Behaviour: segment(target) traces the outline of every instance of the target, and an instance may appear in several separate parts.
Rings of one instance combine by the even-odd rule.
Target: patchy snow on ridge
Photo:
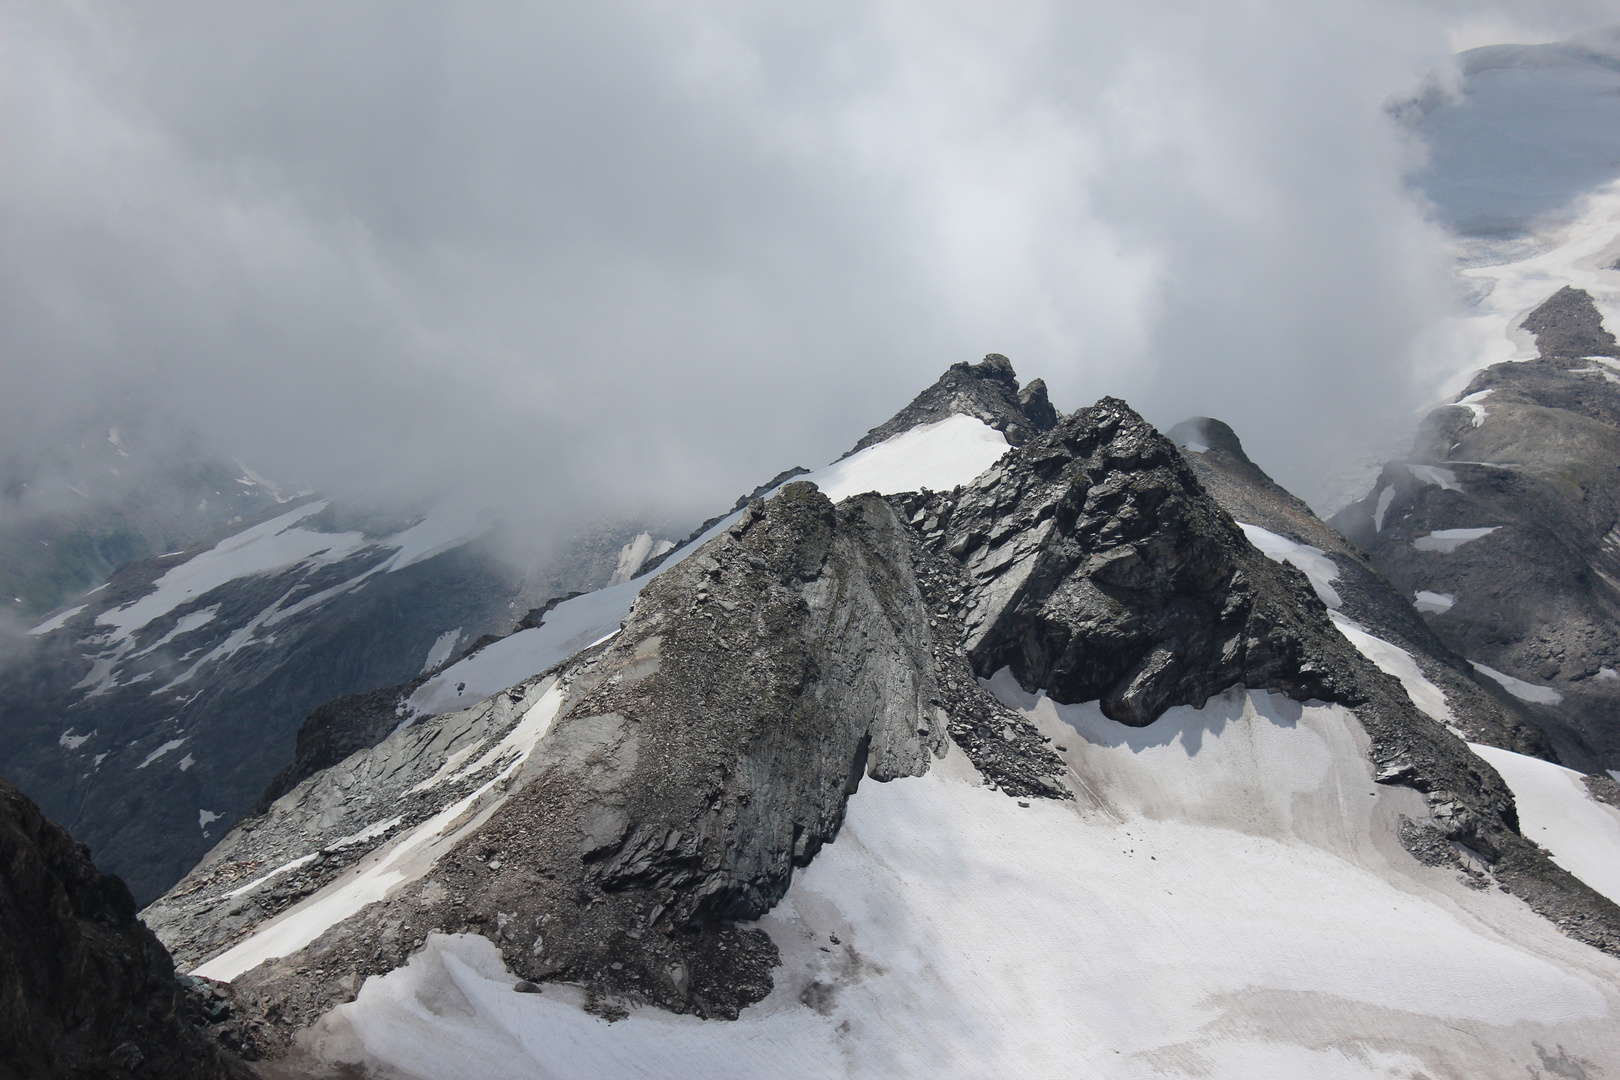
[[[1475,661],[1470,661],[1475,670],[1493,679],[1512,695],[1524,701],[1556,706],[1562,702],[1564,696],[1556,689],[1527,682]]]
[[[927,775],[859,786],[841,832],[794,881],[784,902],[760,922],[782,951],[774,993],[730,1023],[639,1009],[611,1026],[582,1011],[577,991],[551,983],[542,994],[517,994],[494,946],[480,937],[434,935],[408,965],[366,984],[311,1031],[305,1046],[319,1058],[432,1080],[468,1077],[1039,1077],[1201,1076],[1247,1080],[1433,1076],[1520,1076],[1541,1064],[1536,1045],[1614,1061],[1613,1017],[1620,1014],[1620,962],[1566,938],[1507,894],[1466,890],[1451,873],[1417,865],[1393,839],[1399,815],[1427,816],[1420,794],[1374,785],[1361,729],[1341,706],[1304,706],[1279,696],[1234,690],[1199,709],[1175,708],[1144,729],[1114,724],[1092,703],[1067,707],[1021,691],[1001,673],[992,685],[1064,747],[1077,801],[1015,800],[984,788],[956,748]]]
[[[997,461],[1011,448],[1002,433],[976,418],[957,413],[940,421],[915,427],[798,479],[813,482],[834,502],[869,491],[885,494],[921,490],[948,491],[974,479]]]
[[[1342,605],[1342,600],[1331,583],[1338,578],[1338,567],[1321,549],[1295,542],[1255,525],[1237,522],[1252,544],[1273,561],[1289,563],[1307,575],[1314,590],[1326,606],[1334,610]]]
[[[1494,766],[1512,791],[1519,813],[1522,834],[1549,850],[1553,860],[1599,892],[1620,904],[1620,810],[1592,798],[1580,773],[1556,764],[1490,746],[1470,744],[1472,750]]]
[[[361,547],[365,541],[360,533],[325,533],[296,527],[298,523],[324,510],[330,500],[318,500],[223,539],[213,547],[169,569],[154,582],[151,591],[135,600],[97,615],[96,624],[111,627],[110,643],[126,640],[131,634],[186,602],[240,577],[274,572],[317,558],[323,563],[337,562]]]
[[[540,672],[616,632],[647,579],[676,564],[733,523],[738,515],[730,515],[658,567],[653,573],[565,601],[546,614],[541,626],[517,632],[459,661],[419,687],[407,701],[412,716],[435,715],[473,703]],[[958,414],[937,422],[913,428],[796,480],[813,481],[833,502],[872,490],[885,494],[924,489],[949,490],[974,479],[1010,449],[1003,434],[978,419]]]
[[[1454,718],[1442,690],[1425,676],[1409,652],[1368,632],[1360,624],[1337,612],[1330,612],[1333,622],[1345,638],[1364,656],[1386,673],[1398,679],[1414,705],[1430,717],[1444,724],[1450,724]]]
[[[355,866],[309,898],[259,925],[251,935],[193,970],[191,974],[227,982],[269,958],[289,955],[309,944],[328,929],[391,893],[397,886],[418,879],[432,867],[437,858],[482,824],[504,799],[505,785],[518,771],[547,732],[564,698],[554,680],[506,739],[488,755],[506,762],[504,768],[474,791],[369,854]],[[373,827],[384,832],[399,819]]]

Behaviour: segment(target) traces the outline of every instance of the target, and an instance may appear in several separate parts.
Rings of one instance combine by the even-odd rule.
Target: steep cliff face
[[[1620,767],[1620,726],[1613,720],[1620,698],[1616,656],[1620,654],[1620,385],[1614,344],[1586,293],[1565,287],[1524,320],[1543,351],[1538,359],[1494,365],[1475,376],[1455,405],[1435,409],[1421,425],[1409,460],[1387,464],[1369,497],[1335,515],[1333,523],[1366,551],[1392,582],[1419,600],[1429,626],[1451,649],[1484,667],[1536,717],[1564,762],[1586,771]]]
[[[254,1074],[193,1028],[187,1017],[186,999],[165,949],[137,918],[133,898],[120,880],[95,870],[88,853],[11,784],[0,779],[0,1000],[0,1078],[175,1078],[179,1080],[244,1080]]]

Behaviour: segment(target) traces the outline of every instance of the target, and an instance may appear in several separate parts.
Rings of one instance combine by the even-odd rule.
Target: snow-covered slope
[[[1105,719],[1094,705],[1068,707],[1023,693],[1003,674],[995,687],[1063,747],[1079,798],[1020,804],[985,788],[957,752],[929,775],[860,788],[838,840],[796,879],[785,901],[761,922],[784,954],[774,993],[729,1025],[641,1009],[612,1026],[587,1015],[567,986],[517,994],[497,950],[477,936],[433,937],[407,967],[371,982],[318,1026],[310,1042],[318,1056],[425,1077],[757,1077],[1203,1076],[1245,1078],[1537,1075],[1552,1059],[1604,1067],[1619,1063],[1620,962],[1569,942],[1510,896],[1465,888],[1454,873],[1417,865],[1392,839],[1402,815],[1428,816],[1420,795],[1374,784],[1355,719],[1340,707],[1306,707],[1268,694],[1233,692],[1201,709],[1175,708],[1144,729]]]

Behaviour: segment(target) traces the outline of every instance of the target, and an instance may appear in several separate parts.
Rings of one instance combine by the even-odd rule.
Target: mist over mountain
[[[1217,413],[1248,432],[1252,453],[1309,500],[1342,454],[1377,443],[1415,402],[1406,369],[1415,338],[1448,304],[1442,245],[1402,188],[1414,150],[1375,107],[1447,61],[1449,28],[1514,10],[1544,34],[1581,28],[1599,7],[1541,11],[1436,4],[1178,5],[1162,17],[1125,4],[939,10],[896,2],[856,10],[612,4],[530,10],[303,4],[207,10],[44,3],[11,9],[0,123],[13,150],[0,184],[4,459],[10,473],[40,483],[90,466],[63,451],[116,426],[146,444],[192,440],[207,460],[243,460],[284,487],[410,503],[466,491],[524,520],[523,535],[614,511],[695,513],[765,479],[755,462],[819,464],[847,448],[867,423],[853,397],[893,410],[952,357],[1000,349],[1041,373],[1064,401],[1120,393],[1165,425],[1193,412]],[[29,511],[8,485],[6,514]]]

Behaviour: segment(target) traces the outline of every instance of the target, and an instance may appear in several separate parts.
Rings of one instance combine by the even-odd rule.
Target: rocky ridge
[[[1479,742],[1550,760],[1558,760],[1547,738],[1521,703],[1493,681],[1482,676],[1436,636],[1413,605],[1378,569],[1369,555],[1315,515],[1305,503],[1276,483],[1246,455],[1237,434],[1223,421],[1200,416],[1177,425],[1168,432],[1207,491],[1238,522],[1257,526],[1327,557],[1338,572],[1330,585],[1340,601],[1338,612],[1377,637],[1407,652],[1426,678],[1442,690],[1453,726],[1473,742]]]
[[[905,431],[955,415],[971,416],[1002,432],[1010,445],[1019,446],[1056,425],[1059,416],[1049,400],[1044,381],[1038,378],[1022,389],[1010,362],[1004,355],[991,353],[976,365],[960,362],[951,366],[941,377],[889,421],[872,429],[843,456],[847,457]]]

